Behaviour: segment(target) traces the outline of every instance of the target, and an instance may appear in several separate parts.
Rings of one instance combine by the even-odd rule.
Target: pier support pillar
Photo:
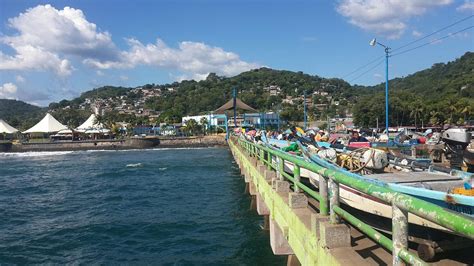
[[[248,170],[245,171],[244,179],[246,183],[249,183],[251,180],[251,176]]]
[[[287,266],[301,266],[301,264],[298,259],[296,255],[288,255],[287,262]]]
[[[256,186],[253,182],[249,182],[249,194],[253,196],[257,195],[257,191]]]
[[[270,213],[268,207],[264,201],[264,200],[261,194],[257,193],[256,197],[257,201],[257,211],[259,215],[264,215],[268,216]]]
[[[244,194],[249,194],[249,183],[245,183],[245,187]]]
[[[312,233],[313,231],[319,240],[320,238],[320,231],[321,223],[328,222],[329,222],[329,216],[327,216],[319,214],[312,214],[311,217],[311,227]]]
[[[275,255],[289,255],[294,254],[294,253],[287,240],[288,231],[287,227],[282,230],[278,225],[275,220],[271,219],[270,220],[270,242],[272,250]]]
[[[254,157],[250,157],[249,159],[250,163],[252,166],[256,166],[257,164],[257,159]]]
[[[274,170],[268,170],[268,169],[264,171],[264,177],[266,181],[270,183],[273,179],[276,179],[276,172],[272,171]]]
[[[267,167],[263,164],[259,164],[258,167],[259,172],[262,174],[264,174],[264,173],[267,169]]]
[[[321,222],[320,225],[320,238],[322,246],[330,249],[332,248],[351,247],[351,242],[350,229],[347,225],[343,224],[333,224],[330,222]]]
[[[263,223],[262,230],[269,231],[270,229],[270,216],[268,215],[263,215]]]
[[[290,190],[290,186],[289,182],[280,180],[274,180],[273,182],[273,186],[276,192],[279,193],[289,193]]]
[[[308,205],[308,198],[304,195],[305,194],[292,192],[293,193],[289,193],[289,207],[293,209],[306,208]]]
[[[257,206],[257,205],[256,201],[257,203],[256,197],[255,195],[251,195],[250,210],[256,210]]]

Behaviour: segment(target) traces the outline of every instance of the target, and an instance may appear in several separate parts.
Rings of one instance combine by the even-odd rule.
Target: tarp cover
[[[214,111],[217,113],[223,113],[227,110],[234,109],[233,98],[226,103]],[[254,109],[243,102],[239,99],[237,97],[236,102],[236,108],[239,109],[240,109],[253,112],[257,112],[258,111]]]
[[[85,132],[89,130],[100,130],[98,131],[105,129],[104,125],[100,123],[97,122],[97,119],[95,114],[91,114],[87,120],[82,124],[78,127],[75,129],[80,132]]]
[[[7,123],[2,119],[0,119],[0,133],[13,134],[13,133],[18,132],[18,130],[14,128]]]
[[[22,133],[48,133],[57,132],[68,128],[55,119],[51,114],[47,113],[43,119],[34,126],[27,130]]]

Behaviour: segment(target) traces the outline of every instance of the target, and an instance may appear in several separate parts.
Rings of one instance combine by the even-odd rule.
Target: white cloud
[[[99,70],[97,70],[96,73],[98,76],[104,76],[105,74],[103,71]]]
[[[0,51],[0,69],[17,70],[50,70],[55,72],[60,76],[66,76],[71,75],[73,68],[67,56],[77,56],[83,58],[88,58],[115,59],[118,53],[109,33],[105,32],[98,32],[96,25],[87,21],[82,11],[74,8],[66,7],[62,10],[56,9],[50,5],[41,5],[28,9],[16,17],[8,19],[8,25],[19,33],[13,35],[0,37],[1,42],[11,47],[17,53],[13,55],[6,55]]]
[[[471,11],[471,13],[474,9],[474,1],[466,0],[465,1],[461,6],[457,7],[457,10],[460,11]]]
[[[15,84],[11,83],[4,83],[4,84],[0,86],[0,100],[1,98],[8,99],[16,99],[17,87]]]
[[[183,77],[191,77],[194,79],[202,79],[206,77],[208,73],[213,72],[221,75],[232,76],[251,69],[258,68],[259,64],[243,62],[237,54],[225,51],[219,47],[215,47],[199,42],[192,42],[188,41],[179,43],[178,48],[174,48],[170,47],[159,38],[155,44],[143,44],[139,41],[135,39],[128,39],[129,51],[121,51],[121,60],[117,61],[102,61],[90,59],[84,60],[84,63],[100,69],[119,68],[132,68],[139,65],[145,65],[162,68],[177,70],[186,73]]]
[[[129,77],[124,75],[120,75],[119,77],[121,79],[119,80],[126,81],[130,78]]]
[[[38,47],[36,47],[29,45],[18,47],[13,47],[17,52],[16,56],[11,56],[7,55],[0,51],[0,70],[50,70],[56,72],[60,76],[67,76],[71,74],[73,69],[71,65],[69,60],[60,58],[55,54]]]
[[[350,23],[365,30],[378,34],[382,34],[390,38],[399,38],[404,32],[407,27],[407,23],[410,18],[424,14],[430,9],[439,6],[451,4],[453,0],[432,0],[428,1],[424,0],[341,0],[337,7],[337,11],[342,15],[348,18]]]
[[[416,37],[421,37],[423,34],[420,32],[416,30],[413,30],[412,33],[413,36]]]
[[[17,82],[22,83],[24,83],[26,81],[24,77],[20,75],[17,75],[15,78]]]
[[[116,47],[109,32],[99,30],[96,24],[88,21],[84,13],[79,9],[67,7],[61,10],[48,5],[38,5],[8,20],[8,26],[17,32],[11,35],[0,36],[0,42],[10,47],[15,52],[10,54],[0,51],[0,70],[24,70],[51,71],[62,77],[68,77],[75,69],[71,63],[78,59],[87,66],[93,66],[97,71],[98,76],[102,75],[101,69],[120,68],[133,68],[141,65],[154,67],[181,72],[181,74],[195,78],[199,78],[206,75],[210,72],[215,72],[221,75],[231,76],[250,69],[259,67],[259,65],[241,60],[237,54],[199,42],[181,41],[176,48],[170,47],[162,41],[158,39],[156,43],[144,44],[135,39],[127,39],[129,50],[122,51]]]

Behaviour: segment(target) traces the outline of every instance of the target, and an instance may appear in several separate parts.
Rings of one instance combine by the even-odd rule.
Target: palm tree
[[[419,118],[423,111],[423,108],[421,104],[421,103],[416,102],[418,103],[415,103],[413,108],[410,113],[410,117],[414,117],[415,121],[415,127],[417,127],[417,118]]]
[[[194,135],[194,133],[198,128],[199,125],[198,124],[195,119],[191,119],[187,121],[186,122],[186,127],[187,131],[189,131],[191,135]]]
[[[464,107],[461,112],[464,116],[464,121],[466,121],[466,118],[469,117],[472,112],[472,105],[468,105]]]
[[[454,122],[453,119],[453,114],[457,113],[458,111],[457,107],[453,104],[452,104],[448,106],[448,108],[450,115],[446,122],[449,124],[452,124]]]
[[[208,127],[209,129],[208,119],[206,117],[202,117],[200,120],[200,123],[202,127],[204,127],[205,130],[204,131],[207,131]],[[203,132],[205,133],[207,132]]]
[[[74,122],[77,122],[72,119],[70,119],[70,121],[69,119],[67,123],[67,127],[70,131],[71,129],[72,136],[71,141],[74,141],[74,136],[75,130],[74,130],[76,126],[75,125],[76,123]]]
[[[434,110],[430,112],[430,122],[433,126],[434,125],[438,124],[438,114],[440,114],[436,111]]]

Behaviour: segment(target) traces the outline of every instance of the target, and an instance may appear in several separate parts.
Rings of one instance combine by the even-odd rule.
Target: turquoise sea
[[[249,210],[250,200],[244,193],[244,183],[229,151],[224,148],[207,148],[203,149],[166,149],[119,151],[95,151],[0,154],[0,264],[143,264],[166,265],[285,265],[286,257],[273,255],[270,248],[268,232],[259,230],[262,219],[253,210]]]

